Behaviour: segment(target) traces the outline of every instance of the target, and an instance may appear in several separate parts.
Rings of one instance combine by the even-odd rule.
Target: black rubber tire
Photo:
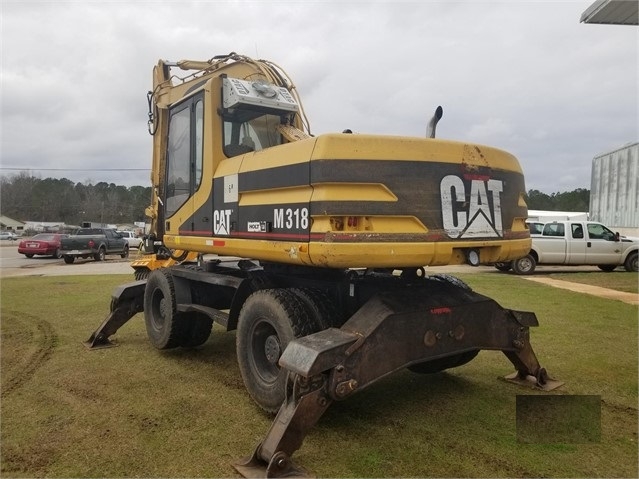
[[[471,350],[455,355],[409,366],[408,369],[414,373],[423,374],[433,374],[448,369],[461,366],[469,362],[477,356],[480,350]]]
[[[312,332],[316,332],[333,327],[340,327],[344,321],[343,316],[334,303],[326,294],[319,290],[311,289],[293,289],[292,292],[306,304],[308,318],[313,321]]]
[[[138,268],[134,270],[134,277],[136,280],[140,280],[147,279],[149,275],[151,272],[151,270],[145,267],[141,268]]]
[[[504,272],[510,271],[512,269],[512,265],[511,262],[503,262],[501,263],[495,263],[494,267],[498,270]]]
[[[209,339],[213,325],[212,319],[202,313],[194,312],[181,314],[179,320],[182,323],[181,328],[181,337],[180,346],[187,348],[193,348],[203,344]]]
[[[61,249],[57,248],[52,256],[53,258],[58,259],[62,258],[62,253],[61,255],[60,250]]]
[[[535,271],[536,265],[536,259],[531,255],[529,254],[524,257],[512,261],[512,268],[515,273],[519,275],[531,275]]]
[[[28,258],[33,258],[34,256],[34,254],[25,254],[25,257]]]
[[[629,254],[624,263],[624,267],[626,271],[631,272],[638,272],[639,270],[638,259],[638,253],[636,252],[632,252],[634,253]]]
[[[472,288],[466,283],[460,279],[454,276],[447,274],[444,273],[440,274],[436,274],[429,277],[429,278],[448,283],[465,290],[472,291]]]
[[[104,261],[104,260],[106,256],[106,251],[104,247],[100,247],[98,251],[94,256],[94,260],[97,261]]]
[[[153,271],[148,277],[144,297],[144,316],[148,339],[156,349],[171,349],[181,345],[183,328],[177,310],[174,282],[170,272],[162,268]]]
[[[73,264],[75,260],[75,258],[74,256],[64,255],[63,258],[65,263],[68,264]]]
[[[254,292],[247,298],[239,314],[236,338],[236,349],[239,368],[247,391],[260,408],[273,415],[280,407],[285,397],[287,371],[280,368],[278,364],[279,358],[291,340],[312,333],[314,328],[307,318],[306,304],[292,291],[283,289],[268,289]]]
[[[597,267],[601,270],[605,272],[612,272],[615,268],[616,270],[616,265],[598,265]]]
[[[127,258],[128,258],[129,254],[129,249],[128,245],[126,245],[124,250],[122,254],[120,255],[122,259]]]

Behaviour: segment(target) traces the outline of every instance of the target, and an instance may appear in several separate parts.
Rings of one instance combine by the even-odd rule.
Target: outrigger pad
[[[98,341],[89,339],[90,340],[82,342],[82,343],[87,349],[92,350],[105,349],[114,347],[118,347],[120,345],[116,341],[112,341],[107,339],[102,341]]]
[[[522,378],[517,370],[516,372],[503,377],[502,379],[517,385],[547,391],[555,390],[565,384],[564,382],[555,380],[548,377],[544,379],[543,383],[537,380],[536,376],[528,375]]]
[[[260,445],[258,445],[253,455],[245,458],[232,465],[244,478],[314,478],[315,476],[309,475],[306,470],[294,464],[286,454],[280,451],[274,455],[269,464],[259,459],[259,451]]]

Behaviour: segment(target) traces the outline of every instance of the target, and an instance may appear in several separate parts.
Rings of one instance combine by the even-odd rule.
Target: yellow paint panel
[[[310,159],[315,146],[316,138],[307,139],[280,145],[274,148],[269,148],[259,151],[247,154],[242,156],[243,160],[239,172],[241,173],[253,171],[258,171],[262,169],[284,166],[302,163],[307,163]],[[223,176],[216,171],[216,176]]]
[[[313,201],[360,201],[364,199],[367,201],[373,201],[396,202],[397,198],[385,185],[376,183],[323,183],[315,185],[312,198]]]
[[[308,185],[307,187],[300,187],[277,189],[262,190],[240,193],[239,206],[269,205],[274,204],[305,203],[309,203],[313,189]]]
[[[467,166],[488,167],[505,171],[522,172],[518,160],[512,155],[502,150],[488,146],[471,144],[449,140],[381,135],[347,134],[327,134],[316,137],[316,146],[313,152],[312,160],[338,160],[342,159],[369,160],[426,161],[458,164],[462,163]]]

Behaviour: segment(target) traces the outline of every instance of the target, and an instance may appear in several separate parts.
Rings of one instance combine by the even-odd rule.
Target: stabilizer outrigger
[[[467,363],[482,349],[503,351],[516,368],[513,378],[520,382],[534,385],[547,391],[560,387],[563,383],[550,379],[537,360],[529,341],[529,327],[539,325],[534,313],[503,309],[495,301],[468,290],[452,289],[442,283],[442,290],[419,296],[408,290],[377,294],[339,329],[333,328],[291,341],[280,360],[280,365],[289,371],[286,399],[262,442],[257,447],[252,456],[236,464],[235,468],[245,477],[301,477],[306,473],[291,461],[292,454],[300,448],[306,435],[333,402],[345,399],[392,372],[407,367],[417,372],[433,372]]]

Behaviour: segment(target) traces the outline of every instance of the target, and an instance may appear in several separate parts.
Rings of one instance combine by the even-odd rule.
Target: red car
[[[18,248],[18,252],[25,255],[27,258],[31,258],[35,255],[49,255],[58,259],[62,257],[60,253],[60,239],[69,236],[66,234],[41,233],[34,236],[32,238],[20,241]]]

